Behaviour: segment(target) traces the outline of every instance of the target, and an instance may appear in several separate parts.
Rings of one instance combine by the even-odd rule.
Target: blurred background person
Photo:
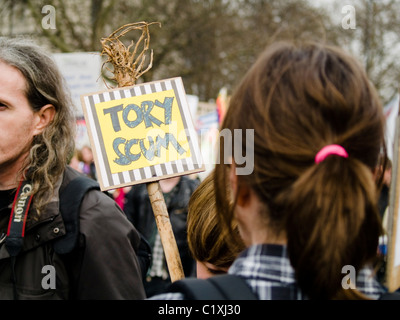
[[[146,278],[144,280],[144,285],[147,296],[151,296],[155,294],[163,292],[171,282],[162,245],[147,190],[146,183],[132,186],[126,197],[126,201],[124,209],[128,218],[148,241],[152,249],[152,263]],[[195,262],[190,253],[188,248],[187,237],[187,219],[189,199],[200,182],[196,179],[192,179],[187,176],[179,176],[158,181],[162,190],[169,215],[172,228],[177,244],[185,276],[191,276],[195,274]]]
[[[79,151],[78,155],[78,159],[82,162],[82,172],[89,177],[95,180],[97,180],[97,175],[94,161],[93,152],[91,147],[87,145],[84,145]]]
[[[190,198],[187,222],[187,237],[190,251],[193,257],[196,261],[196,274],[197,278],[207,278],[214,275],[226,273],[233,262],[241,251],[245,249],[243,242],[239,238],[240,236],[237,229],[237,223],[233,228],[238,238],[236,242],[231,242],[227,234],[225,234],[219,216],[216,211],[214,191],[214,172],[212,171],[199,185]]]

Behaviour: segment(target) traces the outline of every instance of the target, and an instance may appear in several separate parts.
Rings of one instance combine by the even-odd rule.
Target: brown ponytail
[[[340,282],[344,276],[341,271],[345,265],[352,265],[357,271],[375,256],[379,236],[381,232],[379,215],[377,211],[376,194],[376,188],[371,170],[359,161],[352,158],[344,158],[332,155],[326,158],[323,162],[314,165],[303,173],[293,184],[286,193],[281,195],[280,200],[285,204],[287,212],[286,227],[288,238],[288,251],[291,262],[296,271],[297,280],[300,286],[309,297],[320,299],[345,298],[348,292],[344,292]]]

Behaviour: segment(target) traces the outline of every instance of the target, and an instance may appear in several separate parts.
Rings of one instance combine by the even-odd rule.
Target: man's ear
[[[36,118],[35,126],[34,135],[37,135],[43,132],[44,129],[53,121],[55,114],[55,108],[52,104],[48,104],[46,105],[45,105],[35,114]]]

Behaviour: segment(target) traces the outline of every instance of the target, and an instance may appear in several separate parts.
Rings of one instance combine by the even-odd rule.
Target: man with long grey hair
[[[74,246],[67,242],[71,237],[60,204],[60,196],[68,184],[81,174],[66,165],[74,149],[74,116],[71,99],[64,81],[51,57],[41,48],[28,40],[0,38],[0,233],[0,299],[145,299],[139,261],[136,253],[140,240],[140,235],[113,200],[99,190],[92,190],[84,196],[75,225],[80,227]]]

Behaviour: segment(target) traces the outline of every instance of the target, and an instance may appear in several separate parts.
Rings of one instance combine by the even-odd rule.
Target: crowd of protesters
[[[258,299],[378,299],[387,289],[377,278],[374,271],[379,263],[378,244],[385,231],[381,219],[388,202],[381,208],[378,204],[386,164],[378,161],[386,159],[384,134],[385,118],[377,92],[357,60],[339,48],[319,43],[298,43],[281,42],[272,44],[263,51],[233,92],[221,129],[233,130],[254,130],[253,142],[234,135],[231,146],[220,140],[220,160],[231,147],[253,151],[253,170],[247,174],[239,174],[244,164],[236,151],[230,160],[217,163],[214,171],[199,184],[199,179],[183,176],[160,181],[186,277],[208,278],[217,273],[233,274],[241,278]],[[0,38],[0,199],[0,299],[186,299],[185,293],[170,289],[170,276],[145,184],[114,190],[111,197],[95,188],[85,195],[75,221],[75,236],[71,233],[61,199],[68,184],[82,175],[97,180],[92,150],[89,145],[77,150],[74,144],[74,118],[71,100],[63,78],[49,54],[28,39]],[[357,276],[354,290],[344,289],[342,268],[346,265],[354,266]],[[151,248],[152,260],[147,270],[142,271],[139,251],[143,238]],[[55,287],[44,289],[42,267],[52,265],[57,276]]]

